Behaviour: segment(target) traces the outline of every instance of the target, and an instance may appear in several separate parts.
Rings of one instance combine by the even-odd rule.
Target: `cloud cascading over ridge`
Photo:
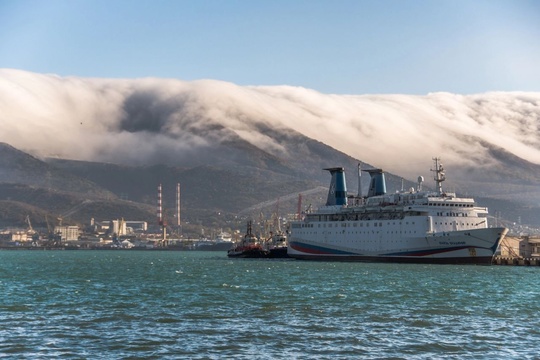
[[[446,165],[480,166],[494,163],[486,144],[500,147],[519,158],[540,165],[540,93],[522,92],[497,92],[473,95],[459,95],[447,93],[434,93],[423,96],[405,95],[326,95],[309,89],[285,86],[240,86],[219,81],[205,80],[188,82],[168,79],[92,79],[39,74],[3,68],[0,72],[0,140],[21,149],[43,155],[82,160],[149,164],[163,159],[173,161],[230,138],[239,137],[265,151],[280,157],[292,156],[280,139],[259,130],[265,127],[285,132],[293,130],[331,146],[356,158],[392,172],[414,177],[429,168],[432,156],[442,156]]]

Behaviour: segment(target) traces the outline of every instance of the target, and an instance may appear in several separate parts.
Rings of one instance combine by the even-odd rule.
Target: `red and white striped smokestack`
[[[158,223],[159,225],[163,225],[162,208],[162,186],[160,183],[158,186],[158,190],[157,209],[157,217]]]
[[[176,201],[177,219],[177,226],[179,226],[181,225],[180,208],[180,183],[177,183]]]

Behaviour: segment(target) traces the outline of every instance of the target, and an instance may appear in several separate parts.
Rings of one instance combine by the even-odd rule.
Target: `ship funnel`
[[[386,189],[385,178],[384,173],[382,169],[370,169],[365,171],[369,173],[371,178],[370,184],[367,196],[368,197],[383,195],[386,193]]]
[[[332,176],[331,182],[329,190],[326,204],[327,206],[334,205],[347,205],[347,194],[345,176],[344,172],[344,168],[340,167],[335,168],[331,168],[323,169],[329,171]]]

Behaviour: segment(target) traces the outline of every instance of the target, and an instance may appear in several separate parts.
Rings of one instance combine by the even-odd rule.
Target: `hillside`
[[[0,223],[4,226],[13,225],[23,226],[27,214],[37,226],[45,226],[47,218],[53,224],[59,217],[66,223],[87,224],[92,217],[99,221],[120,218],[142,220],[154,224],[158,184],[162,184],[164,213],[170,223],[174,222],[176,192],[176,184],[181,183],[182,222],[216,227],[223,226],[240,214],[244,217],[259,217],[261,212],[267,217],[279,209],[281,214],[296,213],[298,194],[305,192],[304,205],[312,204],[316,206],[324,201],[330,176],[321,168],[331,166],[330,160],[340,164],[349,164],[349,186],[353,194],[358,189],[355,174],[357,161],[324,145],[305,140],[310,146],[313,155],[308,163],[316,168],[304,174],[292,164],[259,151],[248,152],[252,147],[248,146],[240,163],[234,163],[234,158],[223,166],[211,165],[191,167],[173,167],[168,165],[132,166],[49,158],[43,161],[5,144],[2,147],[3,160],[0,173],[7,174],[17,169],[17,175],[6,175],[0,185],[0,200],[15,202],[21,206],[7,205]],[[387,174],[389,189],[398,189],[401,185],[401,179],[391,174]],[[49,183],[42,180],[47,174],[51,174]],[[48,184],[62,184],[62,186],[49,187]],[[369,185],[364,181],[364,189]],[[261,203],[268,203],[258,208]]]
[[[25,217],[29,216],[34,226],[43,228],[56,224],[60,219],[66,224],[88,224],[91,218],[98,220],[125,219],[148,221],[150,225],[154,225],[158,183],[162,183],[164,215],[170,224],[174,224],[176,184],[181,183],[182,205],[182,223],[196,231],[203,227],[211,228],[230,227],[241,229],[246,217],[258,218],[261,213],[268,219],[272,212],[278,211],[282,214],[296,213],[298,194],[303,193],[304,208],[310,204],[316,206],[324,202],[329,179],[328,174],[321,169],[329,163],[319,163],[317,170],[303,176],[291,166],[281,162],[274,168],[268,166],[264,169],[229,163],[223,169],[217,166],[175,167],[160,165],[142,167],[60,159],[48,159],[44,162],[9,146],[3,146],[4,158],[0,172],[4,173],[16,167],[25,183],[0,182],[0,200],[2,207],[0,214],[0,227],[27,226]],[[538,224],[538,208],[507,200],[477,196],[481,204],[490,207],[492,215],[497,215],[505,219],[518,219],[527,224]],[[347,174],[349,193],[356,193],[357,187],[354,160],[318,143],[313,149],[314,158],[333,157],[338,164],[349,163]],[[62,181],[69,191],[44,187],[39,169],[64,177]],[[387,174],[388,193],[402,188],[401,178],[392,174]],[[367,190],[368,180],[364,175],[363,192]],[[409,187],[414,186],[413,182],[405,182],[402,186]],[[4,179],[17,179],[12,175]]]
[[[29,185],[53,190],[57,190],[66,193],[84,193],[93,198],[109,198],[114,197],[114,195],[84,178],[75,176],[68,172],[64,172],[29,154],[15,148],[9,144],[0,142],[0,183],[12,183]]]

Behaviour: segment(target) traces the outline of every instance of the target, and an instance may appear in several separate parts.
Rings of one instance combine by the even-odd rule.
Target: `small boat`
[[[280,231],[275,234],[271,232],[270,237],[267,241],[268,256],[266,257],[273,258],[285,258],[289,257],[287,251],[288,251],[287,240],[287,236],[282,232]]]
[[[259,241],[259,240],[252,232],[252,221],[250,220],[247,224],[247,230],[245,235],[242,240],[238,243],[232,248],[228,250],[227,255],[228,257],[245,258],[265,258],[269,256],[269,251],[264,248]]]
[[[233,243],[231,235],[225,232],[221,231],[214,239],[209,239],[203,238],[193,244],[194,250],[203,251],[222,251],[229,250]]]

